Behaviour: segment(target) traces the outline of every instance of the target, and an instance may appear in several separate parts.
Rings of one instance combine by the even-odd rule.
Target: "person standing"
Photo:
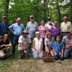
[[[34,21],[34,16],[32,15],[30,16],[30,20],[27,24],[26,29],[28,31],[30,39],[31,39],[31,43],[36,36],[35,33],[38,29],[38,25],[36,21]],[[31,50],[31,48],[32,42],[29,48],[28,47],[28,52],[32,51]]]
[[[8,27],[10,26],[8,22],[7,21],[6,16],[4,16],[2,17],[3,21],[3,22],[0,23],[0,39],[1,39],[4,33],[8,33]]]
[[[49,16],[47,19],[47,23],[45,24],[50,30],[53,25],[54,27],[54,23],[52,21],[51,23],[51,18]]]
[[[15,47],[18,41],[18,39],[21,34],[24,29],[25,31],[25,28],[23,24],[21,24],[21,19],[19,18],[17,18],[16,22],[18,23],[13,24],[10,26],[9,27],[10,31],[14,34],[13,41],[12,51],[12,55],[16,54],[15,53]]]
[[[50,30],[51,34],[52,32],[52,38],[53,36],[56,41],[56,36],[58,35],[62,36],[61,30],[60,27],[57,26],[58,22],[56,21],[55,20],[54,25]]]
[[[62,19],[64,19],[64,22],[61,23],[61,28],[60,26],[62,34],[63,37],[66,36],[66,32],[69,31],[71,32],[71,22],[69,22],[67,16],[66,16]]]
[[[44,42],[44,38],[45,40],[46,35],[49,31],[49,28],[48,30],[47,26],[44,25],[44,19],[43,21],[42,19],[41,24],[39,27],[40,36],[43,40],[43,44]],[[45,51],[45,45],[43,45],[43,51]]]

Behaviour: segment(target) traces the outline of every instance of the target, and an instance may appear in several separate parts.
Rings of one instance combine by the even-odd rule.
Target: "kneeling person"
[[[6,52],[8,56],[10,52],[10,48],[12,45],[10,39],[8,37],[8,33],[4,33],[3,37],[4,38],[0,40],[0,57],[3,58],[4,58],[5,54]]]
[[[28,34],[27,30],[25,30],[21,33],[23,34],[19,37],[18,44],[19,42],[18,46],[19,58],[23,57],[22,56],[22,54],[27,57],[28,57],[28,48],[30,45],[31,41],[29,37],[28,38]]]
[[[56,40],[53,44],[52,46],[54,53],[54,59],[57,60],[58,60],[58,58],[61,60],[65,59],[64,58],[63,53],[64,49],[64,45],[63,44],[60,40],[60,36],[58,36],[57,35]]]

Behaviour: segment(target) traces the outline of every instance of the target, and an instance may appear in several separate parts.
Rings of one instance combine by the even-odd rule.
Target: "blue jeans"
[[[33,38],[29,38],[31,39],[31,43],[29,47],[28,48],[28,52],[31,52],[31,47],[33,40]]]
[[[65,35],[66,37],[66,33],[62,33],[63,38]]]
[[[56,60],[61,59],[59,60],[64,60],[64,57],[60,57],[62,56],[57,53],[57,56],[54,55],[54,59]]]
[[[35,59],[40,58],[41,59],[43,55],[43,51],[42,50],[38,56],[35,50],[34,52],[32,49],[33,57]]]
[[[72,52],[72,47],[71,47],[67,49],[67,52],[64,52],[64,58],[67,58],[70,54],[71,50]]]
[[[12,50],[12,54],[15,54],[15,47],[18,42],[18,40],[19,36],[14,36],[13,41]]]

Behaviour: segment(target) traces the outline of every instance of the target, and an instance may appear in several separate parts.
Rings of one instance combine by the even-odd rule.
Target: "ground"
[[[5,59],[7,60],[4,60],[0,59],[0,72],[72,72],[72,59],[66,59],[62,61],[59,60],[48,63],[43,62],[43,60],[42,59],[38,59],[34,60],[32,56],[32,53],[29,58],[30,59],[25,60],[27,59],[18,59],[18,54],[15,55],[15,56],[10,59],[12,60]]]

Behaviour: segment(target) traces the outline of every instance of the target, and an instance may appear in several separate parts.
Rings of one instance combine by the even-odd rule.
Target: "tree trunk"
[[[5,5],[4,10],[4,14],[8,19],[8,12],[9,4],[9,0],[3,0],[5,1],[4,3]]]
[[[70,8],[71,12],[71,24],[72,22],[72,0],[70,0],[71,6],[71,10]]]
[[[46,12],[45,1],[47,0],[44,0],[44,19],[46,23]]]
[[[58,15],[59,23],[61,23],[61,19],[60,10],[58,2],[58,0],[56,0],[57,2],[57,3]]]

